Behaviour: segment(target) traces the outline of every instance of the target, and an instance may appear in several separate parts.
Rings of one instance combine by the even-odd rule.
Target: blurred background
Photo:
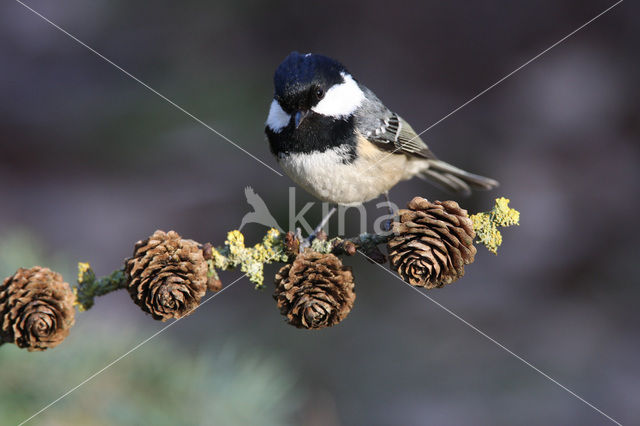
[[[503,231],[504,243],[496,258],[482,247],[463,280],[428,294],[622,423],[640,418],[640,354],[637,263],[640,116],[637,48],[640,7],[629,0],[423,135],[438,156],[466,169],[499,179],[500,189],[459,201],[470,211],[489,210],[496,196],[506,196],[521,213],[521,226]],[[313,425],[608,424],[602,416],[376,266],[356,257],[345,260],[354,267],[358,296],[354,310],[340,326],[315,333],[286,326],[271,297],[271,287],[259,292],[243,280],[34,419],[32,424],[296,424]],[[289,179],[273,173],[43,21],[15,1],[0,4],[0,277],[39,263],[56,269],[73,283],[76,261],[90,261],[98,275],[117,269],[136,243],[158,229],[174,229],[186,238],[221,243],[248,210],[242,189],[253,185],[281,222],[286,224]],[[494,1],[299,2],[287,1],[130,1],[30,0],[28,4],[276,169],[263,134],[275,67],[292,49],[334,56],[384,101],[421,131],[612,4],[605,0],[516,2]],[[123,291],[98,299],[95,308],[80,314],[67,342],[45,353],[28,353],[6,344],[0,350],[0,424],[14,424],[23,420],[164,326],[140,312]],[[400,184],[390,195],[401,206],[416,194],[440,200],[451,197],[418,180]],[[256,224],[242,229],[250,242],[256,242],[265,230]],[[320,219],[320,207],[305,216],[312,223]],[[314,199],[298,190],[298,206]],[[227,284],[240,275],[232,271],[221,276]],[[350,229],[358,231],[355,210]]]

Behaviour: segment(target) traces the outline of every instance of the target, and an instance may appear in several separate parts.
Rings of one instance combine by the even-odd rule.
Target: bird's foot
[[[304,240],[300,239],[301,243],[301,249],[305,247],[310,247],[313,240],[317,238],[322,236],[322,237],[326,238],[326,233],[322,230],[327,223],[333,214],[336,212],[337,208],[334,206],[324,217],[312,233]],[[297,232],[300,231],[298,227]]]

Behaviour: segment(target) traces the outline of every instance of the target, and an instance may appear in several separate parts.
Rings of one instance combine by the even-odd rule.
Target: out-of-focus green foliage
[[[89,424],[122,425],[137,424],[169,425],[182,424],[249,425],[281,425],[289,423],[299,404],[299,396],[294,391],[294,379],[284,364],[274,357],[249,354],[230,345],[222,348],[204,347],[195,354],[189,353],[176,344],[158,339],[128,356],[41,414],[36,421],[48,424],[80,425]],[[121,328],[112,328],[110,339],[96,339],[89,342],[78,339],[68,339],[63,347],[33,355],[11,345],[3,345],[0,349],[0,424],[18,424],[139,343],[141,339],[122,335]]]
[[[18,268],[22,267],[29,268],[38,265],[48,267],[62,274],[67,282],[75,276],[69,274],[69,268],[64,266],[63,256],[58,253],[49,253],[41,244],[35,235],[31,232],[25,229],[19,229],[11,231],[0,232],[0,281],[15,273]]]
[[[178,424],[191,425],[209,424],[222,425],[284,425],[292,423],[291,419],[300,406],[302,396],[295,385],[295,378],[290,367],[278,357],[261,353],[254,348],[246,349],[235,343],[199,347],[196,352],[161,335],[121,360],[36,417],[33,424],[72,425],[131,425],[135,424],[174,425]],[[11,344],[0,345],[0,425],[20,423],[146,339],[152,332],[135,329],[135,323],[125,327],[118,318],[106,318],[99,323],[94,319],[77,324],[64,344],[57,348],[41,353],[28,353]],[[60,265],[47,257],[35,238],[23,231],[0,237],[0,272],[3,277],[12,274],[18,266],[35,264]]]

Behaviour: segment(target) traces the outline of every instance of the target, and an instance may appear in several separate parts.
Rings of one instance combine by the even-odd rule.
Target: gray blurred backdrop
[[[487,210],[495,197],[505,195],[522,214],[521,226],[507,230],[497,258],[482,248],[463,280],[428,294],[622,423],[632,423],[640,417],[638,313],[638,140],[640,129],[638,77],[639,4],[628,0],[425,134],[424,139],[441,158],[501,181],[500,189],[461,201],[470,211]],[[354,267],[358,296],[354,310],[340,326],[318,332],[300,331],[284,323],[271,298],[271,282],[262,293],[243,280],[33,420],[33,424],[211,424],[408,425],[608,424],[602,416],[376,266],[356,257],[345,260]],[[73,282],[77,260],[90,261],[99,275],[118,268],[135,243],[157,229],[174,230],[199,241],[222,242],[249,209],[242,189],[251,184],[284,223],[290,179],[281,178],[118,71],[14,1],[0,4],[0,271],[4,277],[19,267],[42,263],[56,268]],[[30,5],[275,168],[263,132],[275,67],[291,50],[311,51],[336,57],[419,132],[611,5],[614,1],[370,1],[366,2],[234,1],[28,1]],[[18,423],[163,326],[143,314],[122,291],[99,299],[93,310],[80,314],[68,340],[52,352],[29,354],[7,344],[0,349],[0,422]],[[418,180],[394,188],[391,199],[402,205],[416,194],[440,200],[449,196]],[[256,242],[265,229],[255,225],[244,229],[249,242]],[[313,199],[298,191],[299,206]],[[320,219],[319,207],[306,216],[312,221]],[[227,284],[240,274],[222,274]]]

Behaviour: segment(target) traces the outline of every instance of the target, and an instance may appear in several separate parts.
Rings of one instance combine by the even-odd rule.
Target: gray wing
[[[407,122],[398,115],[389,110],[368,88],[361,85],[360,86],[366,96],[363,104],[356,113],[356,125],[359,131],[371,142],[388,151],[402,153],[428,159],[435,159],[435,156],[424,142],[416,133]]]

